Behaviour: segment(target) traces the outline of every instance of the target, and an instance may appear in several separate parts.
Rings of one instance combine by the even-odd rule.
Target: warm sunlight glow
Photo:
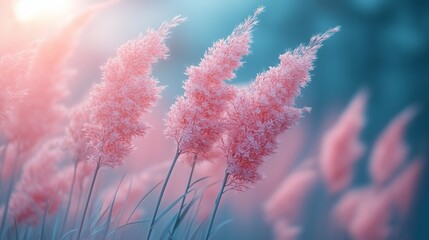
[[[64,13],[70,8],[71,4],[71,0],[17,0],[14,9],[15,15],[17,19],[21,22],[28,22],[36,18],[41,17],[54,16],[59,16]]]

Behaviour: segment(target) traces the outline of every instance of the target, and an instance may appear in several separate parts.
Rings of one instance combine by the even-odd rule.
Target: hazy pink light
[[[25,23],[25,22],[29,22],[37,18],[52,17],[59,17],[68,12],[72,6],[72,2],[69,0],[18,0],[14,5],[14,14],[18,21]]]

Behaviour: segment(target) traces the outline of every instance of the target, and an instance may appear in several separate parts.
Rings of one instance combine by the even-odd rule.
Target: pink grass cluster
[[[360,92],[353,100],[333,128],[328,131],[323,138],[320,155],[320,168],[324,179],[327,185],[329,190],[333,193],[343,190],[347,187],[352,177],[354,164],[362,154],[364,149],[359,139],[359,135],[363,128],[365,120],[365,116],[364,111],[367,97],[365,92]]]
[[[227,172],[230,177],[230,181],[239,189],[253,183],[261,178],[257,168],[263,163],[263,158],[274,153],[277,145],[277,136],[297,123],[304,111],[308,111],[307,107],[302,109],[292,107],[294,102],[302,87],[306,85],[310,79],[309,73],[313,68],[313,62],[316,58],[316,53],[324,41],[340,29],[336,27],[323,34],[313,37],[307,46],[302,45],[293,51],[288,51],[279,57],[281,63],[258,75],[250,87],[239,92],[227,111],[228,119],[226,130],[227,139],[224,148],[226,153],[228,165]]]
[[[136,39],[126,43],[118,49],[116,57],[111,59],[101,68],[103,73],[103,82],[94,86],[88,105],[89,120],[85,125],[85,132],[89,140],[89,145],[95,149],[96,153],[91,159],[95,162],[99,162],[100,165],[115,167],[122,164],[123,158],[133,149],[132,140],[134,136],[143,136],[149,126],[140,120],[142,113],[149,111],[159,97],[162,87],[158,86],[158,82],[151,74],[151,66],[160,59],[165,59],[168,55],[168,49],[164,42],[172,29],[185,19],[177,17],[169,22],[163,23],[158,30],[149,29],[144,36],[140,36]]]
[[[17,222],[25,222],[34,224],[40,221],[45,213],[54,213],[58,208],[65,191],[62,187],[62,176],[58,174],[57,164],[62,160],[63,154],[56,141],[52,141],[47,143],[38,151],[36,155],[27,162],[24,166],[21,178],[17,184],[10,200],[9,212],[11,219],[16,219]]]
[[[403,136],[407,126],[416,113],[416,108],[410,107],[405,110],[391,122],[378,139],[373,150],[370,162],[369,170],[376,185],[382,185],[389,179],[406,159],[408,152],[407,147],[403,141],[404,136]]]
[[[226,106],[236,96],[236,89],[224,82],[235,77],[234,71],[242,65],[241,58],[249,53],[252,29],[257,23],[257,17],[264,8],[258,8],[253,16],[246,19],[242,24],[235,28],[232,34],[225,39],[218,40],[206,53],[198,66],[191,66],[186,71],[188,78],[184,83],[185,95],[178,98],[175,104],[171,108],[166,121],[167,125],[165,132],[166,136],[173,138],[177,141],[180,152],[203,154],[211,150],[214,143],[219,140],[225,128],[225,121],[224,117]]]
[[[346,229],[353,238],[358,240],[369,239],[379,240],[388,239],[394,229],[392,225],[392,220],[396,212],[397,217],[402,220],[406,218],[409,212],[417,184],[422,168],[422,161],[416,160],[405,169],[386,187],[381,187],[377,185],[378,183],[374,181],[371,186],[361,189],[350,190],[343,196],[335,206],[333,213],[336,221],[342,229]]]
[[[295,220],[297,217],[299,212],[301,211],[302,205],[309,191],[317,179],[317,173],[314,168],[308,167],[303,167],[300,169],[295,171],[289,176],[287,176],[277,189],[272,195],[266,202],[264,206],[264,212],[266,217],[268,221],[273,222],[278,219],[286,217],[291,220]]]

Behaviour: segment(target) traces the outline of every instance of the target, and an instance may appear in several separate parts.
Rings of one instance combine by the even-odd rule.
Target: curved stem
[[[195,167],[197,155],[195,155],[193,161],[191,170],[183,197],[181,203],[178,213],[178,215],[173,226],[171,236],[174,236],[175,231],[177,228],[179,224],[179,220],[181,216],[180,216],[183,210],[185,204],[186,196],[188,192],[189,188],[191,184],[192,179]]]
[[[71,205],[72,197],[73,192],[76,179],[76,174],[78,162],[76,159],[74,166],[74,169],[72,182],[70,191],[69,193],[67,206],[65,216],[63,222],[62,231],[61,229],[61,234],[63,233],[67,223],[68,216],[70,209]]]
[[[8,189],[7,191],[6,202],[4,206],[4,210],[0,227],[0,238],[2,237],[3,233],[6,223],[8,213],[9,205],[11,199],[12,191],[13,191],[16,171],[15,172],[16,164],[20,154],[20,146],[18,143],[17,150],[17,154],[13,162],[12,174],[9,180],[10,180]]]
[[[80,225],[78,234],[77,239],[79,240],[81,236],[83,226],[85,218],[86,212],[87,212],[91,196],[94,186],[97,175],[101,165],[101,158],[99,158],[97,162],[97,163],[92,180],[89,191],[85,206],[82,218]]]
[[[162,199],[168,182],[171,176],[171,174],[178,159],[181,153],[180,152],[178,148],[175,155],[175,156],[171,165],[168,172],[163,184],[157,203],[154,213],[152,217],[148,233],[146,239],[149,240],[154,226],[155,221],[160,205]]]
[[[225,173],[221,188],[217,196],[212,214],[210,219],[209,226],[204,239],[207,240],[209,239],[211,231],[214,221],[216,214],[218,208],[227,182],[229,175],[226,171]]]

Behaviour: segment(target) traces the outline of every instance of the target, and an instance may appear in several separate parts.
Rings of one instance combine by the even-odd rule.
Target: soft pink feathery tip
[[[316,55],[317,50],[323,46],[323,42],[328,39],[337,32],[340,31],[340,26],[335,26],[337,27],[332,28],[325,32],[326,33],[316,35],[312,37],[309,43],[306,47],[301,47],[297,48],[298,52],[303,54],[309,56],[314,59],[316,57],[315,53]]]
[[[235,28],[233,32],[233,35],[240,35],[244,33],[252,31],[252,29],[258,22],[258,18],[257,20],[258,15],[264,11],[264,7],[263,6],[259,6],[255,11],[253,15],[248,17],[245,21]]]
[[[187,19],[186,17],[182,17],[179,15],[177,16],[175,16],[172,20],[168,21],[162,23],[159,29],[159,31],[163,33],[166,37],[168,35],[171,29],[186,21]]]

